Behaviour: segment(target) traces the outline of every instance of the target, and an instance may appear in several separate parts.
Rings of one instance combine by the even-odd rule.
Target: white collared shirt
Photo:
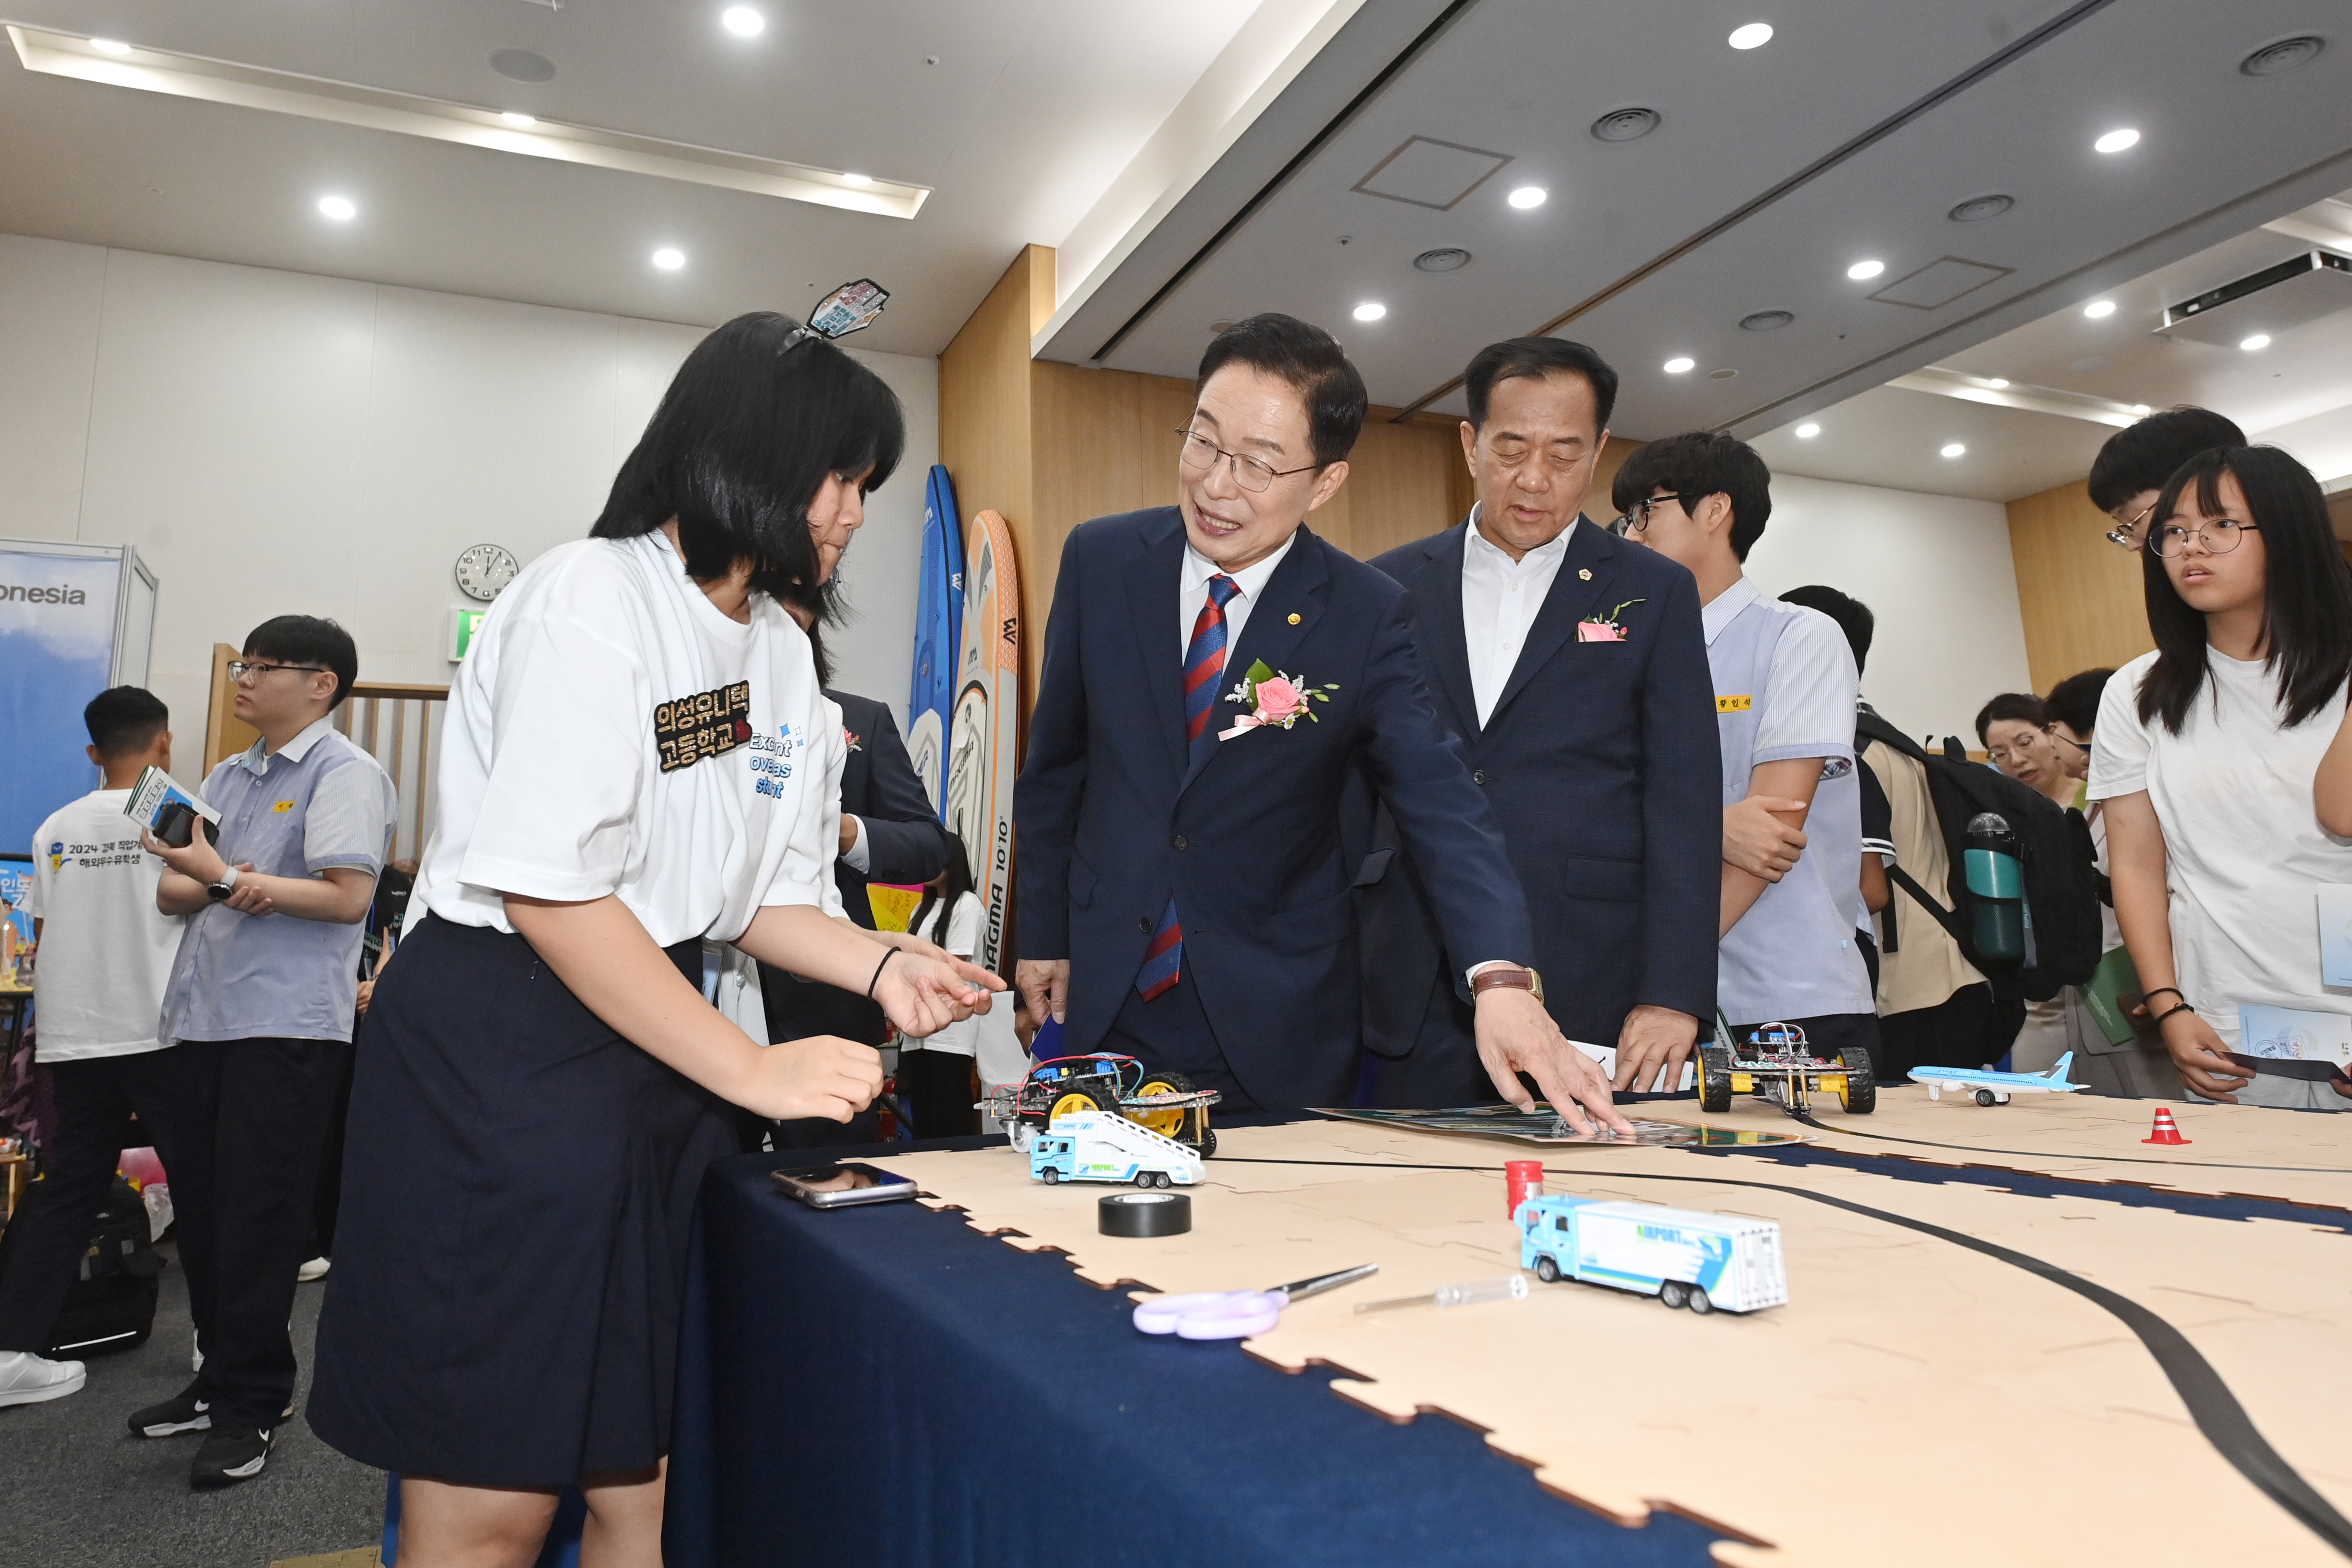
[[[1461,589],[1468,667],[1479,723],[1485,726],[1510,679],[1532,623],[1552,586],[1577,524],[1575,520],[1551,542],[1528,551],[1516,563],[1507,552],[1486,540],[1477,527],[1479,510],[1474,507],[1467,531]]]
[[[1226,653],[1229,663],[1239,644],[1246,621],[1270,577],[1294,545],[1297,535],[1296,529],[1278,549],[1251,566],[1231,573],[1199,553],[1187,537],[1179,600],[1180,618],[1178,654],[1180,661],[1189,653],[1194,624],[1207,600],[1210,578],[1221,574],[1233,578],[1238,589],[1223,609],[1227,629]]]

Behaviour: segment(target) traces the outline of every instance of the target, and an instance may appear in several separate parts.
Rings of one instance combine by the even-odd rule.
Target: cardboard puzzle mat
[[[1865,1171],[1646,1147],[1546,1152],[1547,1190],[1767,1216],[1781,1224],[1791,1302],[1751,1316],[1700,1316],[1600,1287],[1534,1282],[1526,1300],[1355,1315],[1353,1304],[1515,1271],[1518,1236],[1506,1215],[1501,1165],[1525,1147],[1334,1121],[1223,1131],[1186,1237],[1144,1240],[1098,1235],[1096,1184],[1045,1186],[1007,1147],[886,1159],[973,1226],[1025,1250],[1061,1249],[1084,1279],[1136,1293],[1262,1288],[1373,1260],[1377,1277],[1290,1307],[1276,1330],[1247,1342],[1198,1343],[1202,1356],[1246,1353],[1286,1371],[1322,1376],[1371,1418],[1450,1417],[1473,1426],[1551,1492],[1634,1528],[1658,1509],[1690,1516],[1730,1536],[1715,1552],[1727,1568],[2262,1563],[2270,1568],[2344,1562],[2324,1532],[2352,1510],[2352,1237],[2336,1226],[2206,1218],[2082,1197],[2036,1198],[1976,1184],[1899,1181]],[[2186,1340],[2271,1450],[2268,1491],[2218,1447],[2141,1334],[2114,1311],[2032,1269],[1964,1245],[1973,1237],[2111,1290]]]

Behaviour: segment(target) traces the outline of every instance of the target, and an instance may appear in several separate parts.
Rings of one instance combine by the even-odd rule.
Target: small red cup
[[[1514,1219],[1519,1207],[1527,1199],[1542,1194],[1544,1175],[1542,1162],[1535,1160],[1518,1160],[1506,1163],[1507,1212]]]

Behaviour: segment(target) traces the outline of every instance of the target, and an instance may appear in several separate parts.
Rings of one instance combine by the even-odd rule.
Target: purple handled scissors
[[[1368,1264],[1263,1290],[1239,1290],[1158,1297],[1137,1305],[1133,1312],[1134,1327],[1147,1334],[1174,1334],[1189,1340],[1235,1339],[1267,1331],[1276,1326],[1282,1308],[1293,1301],[1350,1283],[1378,1272],[1378,1264]]]

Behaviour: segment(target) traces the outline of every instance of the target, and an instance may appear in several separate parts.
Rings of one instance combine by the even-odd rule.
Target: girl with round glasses
[[[2344,741],[2347,671],[2352,671],[2352,579],[2316,480],[2279,449],[2233,446],[2200,454],[2170,477],[2155,506],[2143,550],[2146,605],[2157,649],[2122,668],[2105,688],[2095,729],[2090,794],[2105,804],[2116,912],[2165,1047],[2193,1095],[2234,1103],[2309,1110],[2352,1110],[2337,1042],[2352,1039],[2352,994],[2329,991],[2322,981],[2316,889],[2351,881],[2352,817],[2352,787],[2327,791],[2323,761],[2352,777],[2352,743]]]

